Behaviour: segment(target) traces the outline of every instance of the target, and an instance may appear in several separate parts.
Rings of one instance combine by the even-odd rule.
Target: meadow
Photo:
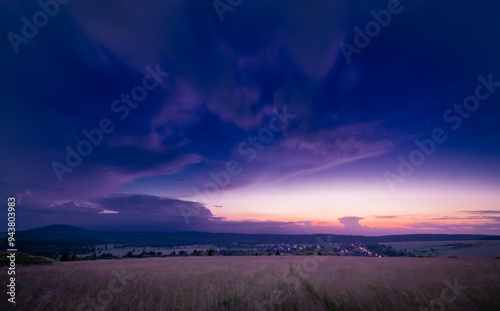
[[[405,258],[382,258],[315,256],[247,256],[243,257],[181,257],[63,262],[58,264],[39,266],[21,266],[16,268],[17,300],[15,307],[7,301],[6,294],[0,303],[0,310],[223,310],[481,310],[500,310],[500,259]],[[7,279],[6,268],[0,272],[2,281]]]
[[[425,241],[403,242],[394,242],[382,243],[391,246],[398,251],[404,249],[408,251],[422,251],[431,253],[438,257],[443,257],[454,256],[462,258],[479,258],[500,256],[500,241],[496,240],[466,240],[464,241],[460,240],[458,241]]]

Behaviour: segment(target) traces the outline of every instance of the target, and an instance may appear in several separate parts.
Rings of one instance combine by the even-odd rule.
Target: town
[[[140,248],[121,245],[109,245],[109,244],[93,246],[86,249],[86,254],[72,254],[65,252],[62,254],[56,253],[49,257],[55,260],[65,261],[78,260],[111,259],[162,257],[215,256],[310,256],[351,256],[374,257],[399,257],[404,256],[415,257],[420,255],[412,252],[397,251],[390,246],[376,243],[371,244],[361,243],[295,244],[241,244],[236,242],[229,245],[198,245],[180,246],[168,248],[154,247],[144,247]]]

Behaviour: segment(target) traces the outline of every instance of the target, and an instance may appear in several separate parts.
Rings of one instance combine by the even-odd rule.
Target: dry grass
[[[0,304],[0,310],[95,310],[102,306],[102,310],[418,310],[429,308],[432,300],[437,311],[442,303],[445,310],[500,310],[500,260],[486,259],[402,258],[324,257],[301,256],[289,257],[273,257],[215,257],[161,258],[67,262],[57,265],[20,267],[16,268],[17,292],[17,306],[13,309],[5,294]],[[468,287],[456,295],[444,284],[445,279],[453,284],[456,278],[458,285]],[[3,281],[8,279],[4,268],[1,273]],[[94,307],[85,302],[94,300]],[[445,294],[443,303],[443,289]]]

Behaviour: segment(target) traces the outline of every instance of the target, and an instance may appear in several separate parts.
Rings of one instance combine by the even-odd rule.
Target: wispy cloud
[[[462,213],[475,214],[500,214],[500,211],[494,210],[477,210],[475,211],[461,211]]]

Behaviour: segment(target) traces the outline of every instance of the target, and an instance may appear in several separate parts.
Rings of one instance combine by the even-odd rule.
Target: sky
[[[0,26],[4,35],[0,41],[0,195],[6,206],[8,197],[16,197],[16,223],[19,230],[55,224],[68,224],[96,230],[142,231],[184,231],[299,234],[317,233],[375,235],[426,233],[500,234],[500,22],[497,1],[343,1],[230,0],[202,1],[58,0],[24,1],[4,0],[0,5]],[[0,214],[0,223],[7,220],[7,211]]]

